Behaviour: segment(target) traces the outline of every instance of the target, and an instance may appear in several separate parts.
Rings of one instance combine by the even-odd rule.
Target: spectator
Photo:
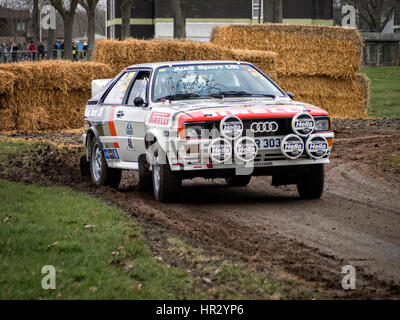
[[[76,61],[78,61],[78,47],[76,43],[74,41],[72,47],[73,59]]]
[[[37,49],[36,46],[33,41],[31,41],[29,46],[28,49],[29,53],[29,57],[31,61],[35,61],[35,57]]]
[[[13,62],[18,62],[18,52],[19,48],[15,42],[14,41],[11,47],[12,61]]]
[[[84,53],[84,57],[88,56],[87,55],[88,45],[85,41],[85,43],[83,47]]]
[[[4,46],[0,45],[0,59],[4,58],[3,57],[3,47]]]
[[[25,42],[24,42],[21,49],[22,51],[22,59],[23,61],[27,61],[28,59],[28,48]]]
[[[54,42],[53,47],[53,58],[55,61],[58,57],[58,43],[56,42]]]
[[[39,60],[43,60],[41,59],[45,58],[45,48],[41,41],[39,41],[37,49],[38,51],[38,56]]]
[[[61,54],[63,60],[64,58],[64,42],[62,42],[61,45]]]
[[[3,43],[3,47],[2,49],[4,61],[4,63],[7,63],[8,61],[9,52],[9,48],[8,48],[6,43]]]

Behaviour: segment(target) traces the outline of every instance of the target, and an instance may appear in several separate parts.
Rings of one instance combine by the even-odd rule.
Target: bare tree
[[[39,31],[40,26],[39,17],[40,19],[39,0],[33,0],[32,3],[33,7],[32,8],[32,16],[31,21],[32,33],[32,40],[36,43],[38,42],[40,30]]]
[[[344,4],[351,4],[357,9],[359,18],[365,22],[368,26],[371,32],[382,32],[386,25],[393,16],[397,5],[398,7],[400,0],[347,0],[341,2]]]
[[[264,1],[263,6],[263,14],[264,22],[268,22],[281,23],[282,21],[283,16],[282,11],[282,0],[262,0]]]
[[[72,60],[73,57],[72,52],[72,36],[73,20],[75,13],[79,0],[50,0],[51,3],[60,14],[64,22],[64,48],[65,58]]]
[[[96,12],[96,8],[99,2],[99,0],[80,0],[80,3],[82,7],[86,10],[87,16],[87,20],[88,30],[87,34],[88,42],[88,49],[87,56],[88,54],[88,59],[90,59],[93,51],[95,39],[95,32]]]
[[[186,14],[187,0],[171,0],[172,14],[174,23],[174,38],[186,38]]]
[[[122,0],[120,8],[121,8],[122,23],[121,30],[121,39],[123,40],[129,37],[130,35],[130,25],[131,11],[136,1],[137,0]]]

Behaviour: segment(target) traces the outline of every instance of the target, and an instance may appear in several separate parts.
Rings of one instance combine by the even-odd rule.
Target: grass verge
[[[362,71],[368,76],[371,81],[371,105],[368,112],[370,116],[377,117],[400,118],[400,67],[396,66],[391,67],[363,67]]]
[[[127,217],[123,211],[98,199],[65,187],[28,185],[0,179],[0,299],[289,299],[308,299],[315,298],[315,288],[286,277],[278,277],[267,272],[257,270],[244,264],[208,254],[201,249],[192,247],[176,237],[169,237],[164,245],[165,254],[169,257],[165,261],[159,257],[154,257],[143,237],[140,228],[134,219]],[[23,140],[0,137],[0,172],[7,169],[8,158],[36,152],[38,144],[47,145],[42,142],[28,142]],[[42,280],[48,273],[42,273],[42,268],[49,265],[54,266],[56,273],[56,290],[46,290],[42,288]]]

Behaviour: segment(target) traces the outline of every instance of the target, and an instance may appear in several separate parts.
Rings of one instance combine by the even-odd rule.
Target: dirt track
[[[331,162],[326,168],[326,181],[325,192],[320,200],[299,200],[295,187],[271,187],[269,178],[253,178],[249,186],[242,188],[227,188],[222,180],[210,181],[199,179],[184,182],[185,187],[179,203],[161,204],[153,200],[152,195],[135,192],[135,174],[124,172],[124,179],[119,191],[104,187],[99,189],[92,187],[89,181],[79,176],[78,162],[81,149],[74,146],[68,154],[62,154],[51,148],[42,151],[45,157],[24,154],[10,158],[8,168],[2,170],[1,175],[9,179],[30,182],[65,184],[101,197],[125,209],[128,214],[138,217],[144,227],[146,235],[153,250],[162,255],[162,241],[165,234],[177,234],[194,244],[219,253],[249,262],[263,268],[290,275],[322,288],[328,297],[355,298],[400,298],[400,176],[385,169],[381,162],[392,153],[400,151],[400,122],[392,121],[389,125],[367,122],[336,121],[336,138]],[[357,271],[357,290],[344,291],[341,287],[342,267],[349,264],[355,266]],[[38,134],[36,138],[44,138],[67,143],[79,143],[79,134],[72,133],[67,135],[55,134],[44,135]],[[30,161],[22,161],[28,157]]]

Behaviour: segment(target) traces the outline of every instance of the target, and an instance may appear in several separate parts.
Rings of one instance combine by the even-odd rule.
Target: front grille
[[[285,118],[272,118],[250,119],[244,119],[242,120],[244,125],[244,132],[246,132],[246,130],[251,130],[251,131],[254,135],[254,137],[263,137],[267,136],[286,135],[292,133],[293,133],[291,126],[291,122],[292,118],[287,117]],[[257,132],[253,133],[253,131],[249,128],[251,128],[251,124],[255,122],[260,123],[266,122],[270,122],[273,121],[277,123],[278,125],[278,130],[275,132]]]

